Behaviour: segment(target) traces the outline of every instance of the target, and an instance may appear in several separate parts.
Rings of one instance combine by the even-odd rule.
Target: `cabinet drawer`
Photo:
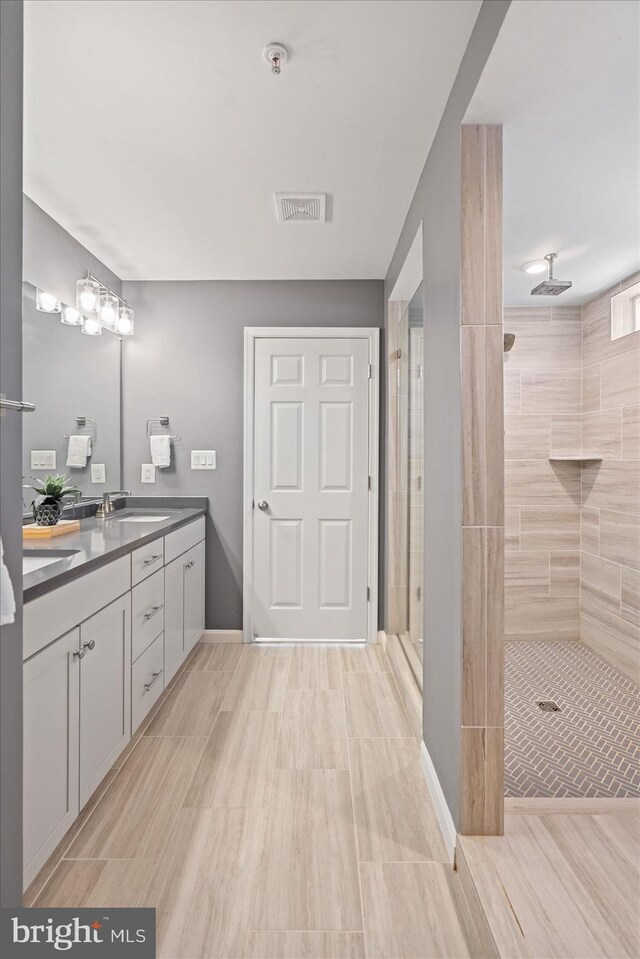
[[[133,551],[131,555],[131,582],[133,587],[161,568],[164,562],[164,542],[162,536],[160,538],[148,544]]]
[[[168,534],[165,538],[165,561],[167,564],[205,538],[205,518],[201,517],[196,520]]]
[[[164,570],[160,569],[132,589],[132,662],[136,661],[143,652],[164,629]]]
[[[164,655],[164,638],[161,633],[131,667],[132,671],[131,689],[132,697],[131,711],[132,733],[136,730],[164,689],[163,663]]]

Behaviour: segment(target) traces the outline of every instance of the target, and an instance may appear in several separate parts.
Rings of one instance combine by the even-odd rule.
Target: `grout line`
[[[355,795],[353,785],[352,764],[347,714],[346,699],[344,692],[344,676],[345,670],[340,661],[340,667],[341,687],[345,726],[349,781],[351,802],[351,814],[354,836],[354,844],[356,859],[356,870],[358,882],[361,922],[365,956],[369,955],[364,918],[364,904],[362,888],[362,880],[360,868],[360,858],[358,832],[355,814]]]

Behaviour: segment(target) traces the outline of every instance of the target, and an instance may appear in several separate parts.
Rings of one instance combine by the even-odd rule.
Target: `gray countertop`
[[[23,550],[78,550],[75,554],[23,575],[23,600],[27,602],[124,555],[184,525],[206,513],[206,506],[175,508],[173,499],[171,507],[165,507],[159,502],[153,502],[153,509],[127,503],[126,509],[119,509],[107,519],[86,518],[80,521],[81,527],[79,531],[48,539],[36,539],[24,542]],[[118,521],[133,514],[168,516],[168,519],[153,523],[128,523]]]

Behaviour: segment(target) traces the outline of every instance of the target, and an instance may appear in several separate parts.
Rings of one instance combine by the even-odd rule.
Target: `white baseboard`
[[[242,630],[224,630],[215,629],[211,630],[203,630],[199,641],[202,643],[242,643],[243,639]]]
[[[422,741],[420,747],[420,765],[434,806],[447,851],[452,864],[455,858],[456,836],[456,828],[448,806],[434,766],[424,741]]]

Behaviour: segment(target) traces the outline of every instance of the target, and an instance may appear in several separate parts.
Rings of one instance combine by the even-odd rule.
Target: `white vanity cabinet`
[[[25,603],[23,633],[24,731],[24,888],[30,884],[162,693],[204,630],[205,518],[198,518],[103,566]]]
[[[49,645],[26,662],[23,669],[23,701],[24,735],[23,769],[24,885],[28,885],[75,820],[79,811],[79,711],[80,631],[76,628]]]
[[[124,597],[111,604],[81,625],[80,630],[81,653],[80,668],[80,755],[79,802],[81,810],[129,741],[131,732],[131,596],[128,592]]]

